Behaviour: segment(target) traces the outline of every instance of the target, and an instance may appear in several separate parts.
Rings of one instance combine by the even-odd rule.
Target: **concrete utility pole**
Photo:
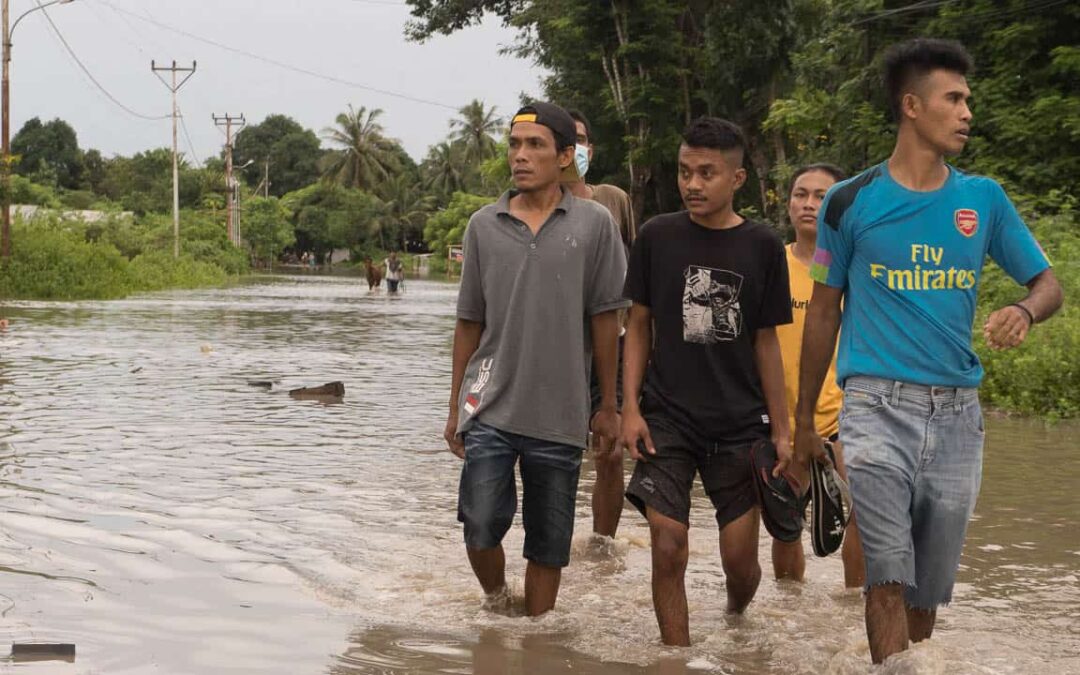
[[[190,79],[195,72],[197,64],[194,60],[190,68],[178,67],[175,60],[170,67],[157,67],[152,59],[151,66],[152,71],[172,93],[172,142],[173,164],[173,210],[174,232],[174,257],[179,258],[179,228],[178,151],[177,119],[178,113],[177,98],[176,94],[180,87]],[[171,72],[171,83],[157,73],[166,71]],[[177,83],[177,72],[187,73],[179,83]]]
[[[226,141],[225,145],[226,161],[226,202],[227,232],[229,240],[236,245],[240,245],[238,222],[237,196],[238,184],[233,177],[233,169],[232,156],[234,123],[237,130],[245,125],[246,121],[243,114],[234,116],[227,113],[222,116],[211,115],[216,126],[225,128]]]
[[[9,79],[12,41],[11,36],[21,19],[33,11],[42,10],[51,5],[69,3],[74,0],[52,0],[38,5],[18,16],[9,27],[9,0],[1,0],[0,5],[2,16],[2,81],[0,85],[0,114],[3,118],[0,122],[0,154],[0,206],[2,213],[0,217],[0,256],[6,261],[11,255],[11,190],[10,117],[9,112],[10,102]]]

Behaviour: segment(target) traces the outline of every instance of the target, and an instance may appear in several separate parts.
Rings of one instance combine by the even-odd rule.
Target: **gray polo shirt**
[[[576,198],[564,189],[562,200],[534,237],[527,225],[509,213],[510,192],[473,214],[464,237],[464,257],[456,317],[485,324],[478,348],[468,363],[459,398],[459,432],[465,431],[477,420],[504,431],[583,448],[586,444],[590,404],[588,387],[591,361],[591,316],[629,306],[622,296],[626,265],[621,239],[609,211],[596,202]]]

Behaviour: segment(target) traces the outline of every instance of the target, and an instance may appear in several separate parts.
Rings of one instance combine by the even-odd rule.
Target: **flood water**
[[[839,556],[816,560],[809,551],[806,584],[779,584],[769,579],[768,539],[760,540],[765,580],[745,617],[727,618],[715,523],[700,490],[693,510],[688,588],[693,648],[669,651],[660,646],[651,604],[648,532],[641,517],[627,509],[615,544],[604,551],[589,543],[592,467],[583,468],[574,550],[556,610],[537,620],[488,614],[464,554],[455,508],[459,463],[440,441],[448,394],[455,285],[411,279],[402,297],[370,292],[357,278],[280,276],[258,278],[229,289],[162,293],[113,302],[8,303],[12,326],[0,336],[0,657],[16,642],[75,643],[75,661],[0,662],[0,671],[20,673],[612,673],[1080,673],[1080,464],[1076,457],[1078,425],[990,418],[982,492],[952,607],[941,611],[936,636],[872,672],[863,630],[861,597],[843,590]],[[347,388],[341,404],[292,400],[286,389],[338,380]],[[521,594],[520,520],[505,541],[511,584]],[[248,386],[251,379],[277,382],[271,390]]]

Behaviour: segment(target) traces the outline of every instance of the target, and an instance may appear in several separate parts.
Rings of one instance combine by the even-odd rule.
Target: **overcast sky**
[[[499,48],[513,42],[513,33],[491,19],[482,26],[420,44],[406,41],[401,30],[409,16],[407,6],[397,0],[75,0],[46,10],[85,67],[121,104],[144,116],[168,115],[170,91],[152,74],[149,63],[188,65],[197,60],[197,72],[179,91],[179,102],[197,160],[219,153],[224,136],[212,122],[211,114],[242,114],[253,124],[270,114],[285,114],[318,133],[350,104],[385,110],[381,120],[389,136],[400,139],[407,151],[419,161],[429,146],[445,137],[456,108],[477,97],[506,117],[515,110],[522,93],[539,95],[542,72],[523,59],[499,55]],[[81,148],[97,148],[108,156],[171,145],[171,121],[139,119],[114,104],[89,81],[53,32],[43,12],[37,10],[20,21],[12,39],[11,90],[12,136],[28,118],[64,119],[76,129]],[[440,104],[419,102],[297,72],[203,42],[199,38],[324,76]],[[11,21],[36,4],[36,0],[11,0]],[[180,149],[192,153],[181,130]]]

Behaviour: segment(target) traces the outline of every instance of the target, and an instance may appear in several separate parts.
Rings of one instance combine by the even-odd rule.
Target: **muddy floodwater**
[[[941,612],[936,636],[875,671],[870,668],[859,593],[843,591],[839,556],[816,560],[809,551],[806,584],[777,583],[768,578],[768,539],[760,540],[765,579],[745,617],[727,618],[714,519],[700,490],[693,510],[688,584],[693,648],[662,649],[651,606],[648,534],[642,517],[627,509],[615,543],[601,547],[589,542],[592,464],[584,464],[573,553],[556,610],[538,620],[487,613],[465,557],[455,511],[459,463],[440,441],[448,394],[455,285],[410,279],[402,296],[373,293],[356,277],[262,276],[228,289],[161,293],[112,302],[6,303],[12,327],[0,335],[0,672],[136,674],[271,673],[868,673],[1080,673],[1080,426],[990,417],[982,494],[967,542],[953,606]],[[28,661],[7,658],[10,643],[74,643],[74,660]],[[292,400],[285,390],[339,380],[346,385],[342,403]],[[510,582],[521,593],[520,520],[506,540]],[[272,388],[249,386],[249,381],[274,382]]]

